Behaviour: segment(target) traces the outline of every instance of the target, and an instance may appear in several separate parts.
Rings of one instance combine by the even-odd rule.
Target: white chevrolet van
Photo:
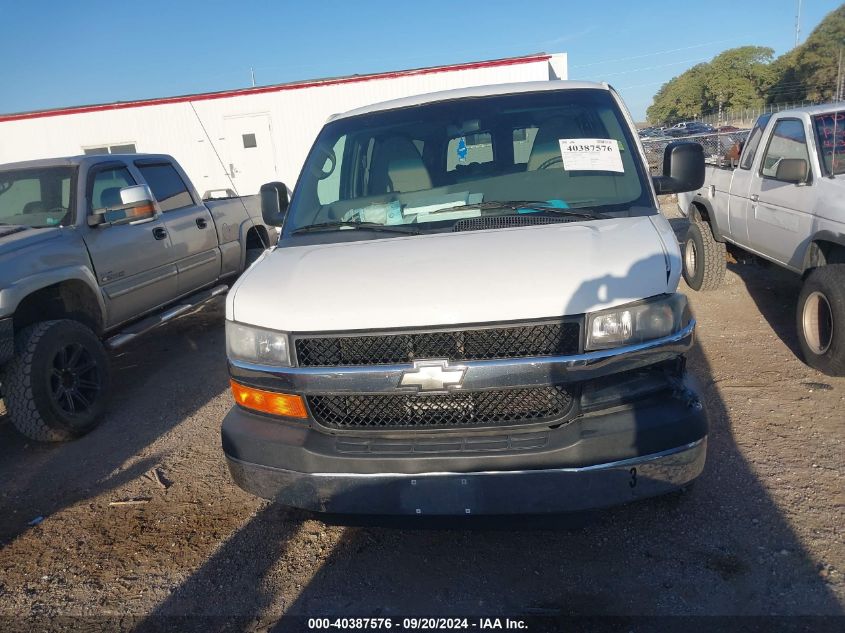
[[[222,444],[232,476],[242,489],[287,505],[327,512],[419,515],[531,513],[584,509],[625,502],[683,487],[699,475],[705,461],[707,424],[700,400],[685,382],[685,352],[692,345],[694,322],[684,296],[676,292],[682,264],[674,232],[658,211],[656,194],[698,189],[704,174],[703,152],[697,144],[676,142],[666,149],[663,176],[651,178],[632,120],[617,94],[607,84],[555,81],[463,89],[387,102],[333,117],[318,135],[290,199],[284,185],[272,182],[261,189],[265,222],[282,227],[279,241],[233,287],[226,304],[227,351],[235,405],[222,424]]]

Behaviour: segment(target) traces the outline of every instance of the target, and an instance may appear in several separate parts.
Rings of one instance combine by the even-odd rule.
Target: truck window
[[[93,178],[91,192],[91,209],[94,210],[121,205],[120,189],[137,184],[126,167],[115,167],[97,171]]]
[[[172,165],[168,164],[139,165],[135,163],[146,180],[162,211],[166,212],[194,205],[194,203],[186,185]]]
[[[845,173],[845,112],[840,112],[820,114],[813,117],[814,128],[817,140],[819,156],[825,175],[839,175]]]
[[[797,158],[805,160],[809,163],[809,159],[803,122],[797,119],[783,119],[776,122],[761,168],[761,174],[766,177],[775,179],[779,160],[787,158]]]
[[[35,227],[44,227],[71,223],[71,182],[75,170],[65,167],[45,168],[0,172],[0,224],[14,224]]]
[[[747,170],[751,169],[753,164],[757,149],[761,140],[763,132],[772,115],[761,115],[757,120],[745,144],[744,150],[741,157],[740,168]]]

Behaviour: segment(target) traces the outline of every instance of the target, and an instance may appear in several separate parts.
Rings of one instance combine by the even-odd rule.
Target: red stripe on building
[[[0,115],[0,122],[30,119],[142,107],[158,105],[210,100],[240,96],[244,96],[335,85],[357,83],[379,80],[457,71],[517,65],[550,60],[552,55],[541,54],[533,56],[467,63],[448,66],[432,67],[413,70],[398,71],[333,79],[307,81],[303,82],[199,94],[96,105],[72,107],[7,115]]]

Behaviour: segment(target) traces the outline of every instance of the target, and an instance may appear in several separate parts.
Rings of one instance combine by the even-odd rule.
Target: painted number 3
[[[637,469],[635,468],[631,468],[629,472],[630,473],[630,477],[629,486],[632,488],[636,487],[637,483]]]

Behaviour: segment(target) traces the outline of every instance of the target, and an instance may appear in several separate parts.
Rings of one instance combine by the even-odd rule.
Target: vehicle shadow
[[[797,358],[802,358],[797,336],[795,316],[802,280],[799,275],[751,256],[746,256],[740,261],[728,264],[728,270],[739,277],[762,315],[775,333]]]
[[[111,355],[112,397],[102,424],[85,437],[67,443],[45,444],[32,441],[17,433],[8,419],[0,425],[0,477],[4,483],[0,496],[0,548],[37,522],[64,508],[130,482],[157,466],[163,457],[151,445],[228,386],[224,354],[223,302],[217,300],[198,312],[176,320]],[[210,367],[210,372],[196,373],[195,366]]]
[[[728,274],[733,273],[740,279],[759,310],[774,332],[796,357],[802,358],[796,332],[795,312],[802,282],[800,276],[768,262],[746,252],[728,245]],[[682,248],[689,224],[687,218],[676,217],[668,219]],[[729,276],[726,283],[731,281]]]
[[[389,617],[416,616],[554,617],[707,615],[744,616],[777,615],[843,615],[842,608],[791,525],[751,465],[736,439],[734,428],[745,421],[733,418],[717,389],[706,350],[697,342],[688,355],[688,369],[699,384],[709,386],[700,392],[710,422],[708,462],[696,486],[690,490],[584,515],[572,516],[491,518],[479,521],[442,520],[433,525],[406,521],[370,522],[351,519],[329,554],[317,559],[318,548],[308,541],[290,542],[303,514],[268,506],[227,541],[140,625],[139,630],[165,627],[173,616],[226,616],[227,620],[201,619],[201,630],[303,630],[305,617]],[[581,298],[601,292],[604,300],[629,291],[633,280],[626,275],[586,281]],[[289,571],[307,555],[314,555],[316,570],[300,588]],[[637,262],[628,275],[649,269],[648,262]],[[239,579],[232,591],[225,585],[230,576]],[[313,519],[337,521],[338,517],[309,517]]]

